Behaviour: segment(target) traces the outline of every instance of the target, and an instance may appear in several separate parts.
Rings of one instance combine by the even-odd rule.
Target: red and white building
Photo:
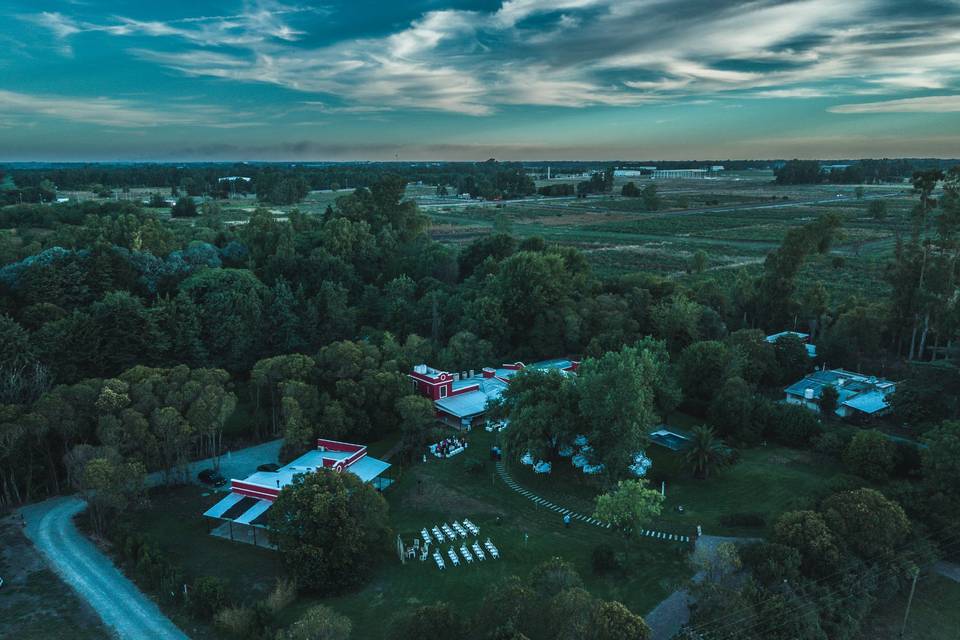
[[[317,447],[274,471],[258,471],[243,480],[232,479],[230,483],[230,493],[203,514],[204,516],[230,522],[230,538],[234,539],[233,524],[257,528],[265,528],[265,514],[273,504],[282,489],[293,482],[295,476],[325,469],[340,473],[352,473],[365,482],[373,483],[380,491],[385,488],[393,481],[382,476],[392,465],[368,455],[366,446],[321,438],[317,440]]]
[[[478,372],[474,370],[453,373],[439,370],[424,364],[415,366],[409,375],[417,392],[434,401],[438,419],[457,428],[469,428],[484,418],[488,403],[499,398],[503,390],[507,388],[512,378],[525,369],[544,371],[560,371],[567,375],[575,374],[579,366],[579,361],[567,359],[557,359],[526,365],[521,362],[503,364],[499,368],[485,367]]]

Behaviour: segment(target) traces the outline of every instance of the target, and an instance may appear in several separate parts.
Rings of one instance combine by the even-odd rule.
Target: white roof
[[[233,521],[237,524],[250,524],[258,517],[268,510],[273,504],[273,502],[269,500],[258,500],[257,503]]]
[[[391,466],[389,463],[372,457],[368,455],[349,467],[348,471],[353,473],[359,477],[361,481],[368,482],[379,476]]]
[[[208,517],[219,518],[231,508],[242,500],[246,496],[236,493],[230,493],[223,499],[218,502],[204,513],[203,515]]]

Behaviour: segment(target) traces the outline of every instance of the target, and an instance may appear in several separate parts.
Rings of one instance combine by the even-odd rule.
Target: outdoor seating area
[[[443,459],[452,457],[464,452],[468,446],[467,441],[463,438],[456,436],[450,436],[433,445],[430,445],[429,450],[435,457]]]
[[[591,459],[592,448],[585,435],[577,435],[571,445],[564,445],[558,451],[558,456],[570,458],[573,466],[579,469],[586,475],[594,475],[604,472],[604,464],[592,464]],[[636,477],[644,477],[652,464],[650,458],[642,451],[634,454],[632,464],[628,466],[628,470]],[[550,464],[542,461],[535,463],[528,452],[521,460],[524,465],[532,466],[535,473],[550,473]]]
[[[401,549],[401,556],[404,560],[418,558],[423,563],[428,557],[432,557],[438,569],[442,570],[446,568],[448,560],[455,568],[463,562],[471,565],[474,561],[483,562],[488,558],[499,559],[499,550],[488,537],[481,545],[479,540],[480,528],[468,518],[460,521],[447,522],[420,530],[420,537],[414,540],[411,547]],[[444,553],[439,545],[451,543]],[[468,537],[474,537],[473,542],[469,542]],[[434,549],[430,552],[430,547],[435,544]]]
[[[485,426],[485,431],[490,432],[500,432],[506,429],[509,425],[509,421],[505,420],[494,420],[488,422]]]

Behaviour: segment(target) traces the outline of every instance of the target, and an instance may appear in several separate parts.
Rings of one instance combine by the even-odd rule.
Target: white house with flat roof
[[[838,398],[836,414],[841,417],[849,417],[858,416],[869,417],[882,415],[890,411],[889,396],[896,390],[896,383],[885,379],[847,371],[842,369],[816,371],[785,389],[785,399],[787,403],[800,405],[817,412],[821,412],[820,401],[824,388],[831,386],[837,390]]]

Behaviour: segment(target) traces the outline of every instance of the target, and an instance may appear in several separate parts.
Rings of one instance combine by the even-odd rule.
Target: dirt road
[[[24,507],[21,511],[27,523],[25,533],[64,581],[92,606],[108,627],[115,631],[120,639],[187,640],[187,636],[163,615],[155,603],[141,593],[76,527],[73,521],[75,515],[87,507],[85,502],[76,496],[51,499],[39,504]]]

